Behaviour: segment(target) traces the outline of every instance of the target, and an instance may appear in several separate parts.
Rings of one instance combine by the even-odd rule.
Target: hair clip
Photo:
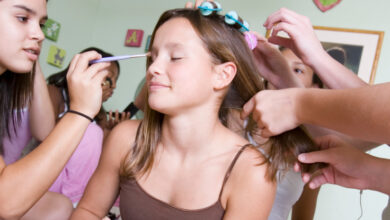
[[[238,16],[237,12],[233,11],[229,11],[225,16],[225,22],[230,25],[238,25],[237,27],[243,34],[245,31],[249,31],[249,24],[241,18]]]
[[[244,36],[249,48],[252,50],[257,46],[257,40],[256,36],[252,33],[249,32],[249,24],[241,18],[238,16],[237,12],[233,11],[229,11],[225,16],[225,22],[229,25],[231,25],[236,28],[241,32],[245,35]],[[208,16],[214,13],[217,13],[222,10],[221,5],[217,2],[210,1],[206,1],[201,4],[198,8],[200,12],[203,16]]]
[[[216,13],[222,10],[221,5],[217,2],[213,2],[205,1],[199,6],[198,7],[198,8],[203,16],[207,16],[210,15],[215,12]]]
[[[244,35],[244,36],[249,48],[252,50],[257,46],[257,40],[256,36],[252,33],[249,32],[249,24],[241,18],[238,15],[235,11],[229,11],[225,16],[225,22],[230,25],[233,25],[241,31]]]
[[[250,49],[253,50],[255,47],[256,49],[257,43],[257,37],[252,33],[248,31],[244,33],[244,36],[247,43]]]

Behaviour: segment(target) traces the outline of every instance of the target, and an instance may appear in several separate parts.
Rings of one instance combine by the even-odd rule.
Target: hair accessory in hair
[[[245,39],[246,40],[249,47],[252,51],[257,45],[257,40],[256,36],[252,33],[249,32],[249,25],[246,21],[239,17],[237,13],[234,11],[229,11],[225,16],[225,22],[230,25],[236,26],[244,35]]]
[[[253,50],[255,47],[256,49],[257,43],[257,38],[253,33],[249,32],[245,32],[244,35],[246,41],[250,49]]]
[[[240,17],[238,16],[237,12],[233,11],[229,11],[225,16],[225,23],[234,27],[244,34],[245,38],[250,49],[253,50],[257,45],[257,40],[256,36],[252,33],[249,32],[249,24],[244,20]],[[201,4],[198,8],[200,12],[203,16],[208,16],[214,13],[217,13],[222,10],[221,6],[218,2],[210,1],[206,1]]]
[[[238,16],[237,12],[233,11],[229,11],[225,16],[225,21],[227,24],[235,26],[236,24],[239,26],[237,26],[242,33],[246,32],[244,31],[249,31],[249,24],[241,18]]]
[[[205,16],[211,15],[212,13],[216,13],[222,10],[221,5],[217,2],[205,1],[199,6],[198,7],[202,15]]]

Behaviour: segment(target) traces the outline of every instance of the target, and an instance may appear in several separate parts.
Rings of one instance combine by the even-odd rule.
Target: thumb
[[[240,115],[241,119],[244,119],[248,117],[252,112],[255,106],[255,100],[253,96],[243,107],[243,109]]]
[[[319,162],[328,163],[332,161],[333,155],[332,155],[330,150],[327,149],[325,150],[316,151],[308,153],[303,153],[298,156],[298,159],[300,162],[308,164],[309,163],[315,163]]]

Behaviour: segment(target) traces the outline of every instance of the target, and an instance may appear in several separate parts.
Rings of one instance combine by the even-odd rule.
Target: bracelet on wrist
[[[66,112],[69,113],[71,113],[76,114],[83,117],[87,119],[91,122],[93,122],[93,119],[85,114],[82,113],[77,111],[71,110],[70,109]]]

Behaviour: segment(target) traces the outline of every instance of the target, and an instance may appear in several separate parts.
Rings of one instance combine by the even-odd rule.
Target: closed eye
[[[171,60],[173,61],[177,61],[183,58],[181,57],[172,57]]]

